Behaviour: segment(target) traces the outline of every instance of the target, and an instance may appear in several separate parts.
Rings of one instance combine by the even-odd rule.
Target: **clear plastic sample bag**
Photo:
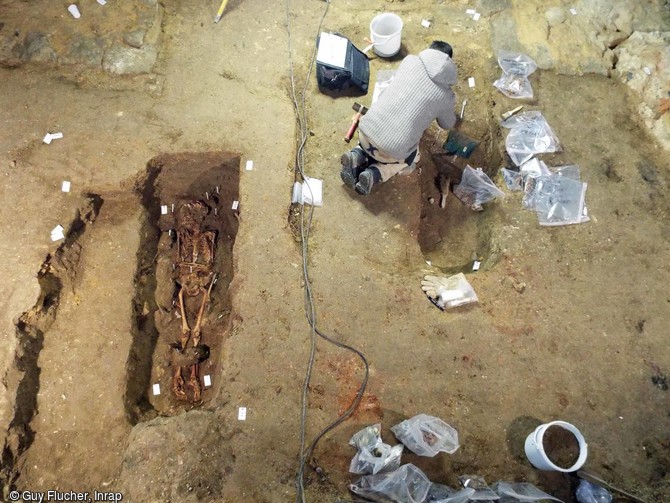
[[[558,501],[563,501],[548,494],[529,483],[512,483],[500,481],[493,485],[493,488],[501,498],[511,499],[511,501],[520,501],[529,502],[549,500]]]
[[[455,307],[479,301],[477,295],[463,273],[460,273],[456,275],[448,277],[430,275],[426,275],[422,281],[422,290],[437,307],[443,310],[449,308]]]
[[[563,176],[556,175],[549,177],[541,177],[537,179],[540,185],[535,196],[534,204],[540,225],[547,226],[557,226],[583,223],[589,221],[585,206],[586,183]]]
[[[602,487],[591,483],[585,480],[581,480],[576,492],[576,498],[579,503],[611,503],[613,498],[609,491]]]
[[[453,188],[453,194],[457,197],[465,204],[473,210],[481,210],[481,205],[497,197],[504,197],[505,195],[480,168],[474,169],[468,165],[463,172],[461,182]]]
[[[424,503],[432,483],[420,469],[411,464],[407,464],[392,472],[365,476],[349,486],[351,491],[370,500],[383,502],[392,501],[400,503]]]
[[[512,116],[502,122],[503,127],[511,129],[505,141],[506,151],[516,166],[520,166],[537,154],[544,153],[556,152],[560,150],[560,145],[558,139],[543,116],[540,111],[527,111]]]
[[[428,503],[468,503],[472,495],[476,493],[475,489],[469,488],[464,488],[460,490],[455,490],[445,485],[433,483],[429,491],[426,501]]]
[[[440,452],[445,452],[453,455],[459,447],[457,430],[452,427],[442,420],[436,417],[423,414],[419,414],[396,425],[390,429],[398,439],[409,449],[416,454],[422,456],[433,457]]]
[[[397,469],[400,465],[401,457],[404,447],[401,443],[393,447],[384,443],[381,438],[381,424],[379,423],[367,427],[353,435],[349,442],[351,446],[356,447],[358,451],[350,463],[349,472],[357,474],[376,474],[383,471],[389,471]]]
[[[523,191],[523,179],[522,175],[519,171],[515,171],[507,168],[501,168],[501,173],[504,181],[507,187],[511,191]]]
[[[526,55],[519,53],[504,51],[498,52],[498,62],[503,71],[501,77],[492,84],[508,97],[518,99],[533,98],[533,91],[528,76],[534,72],[537,68],[536,62]]]

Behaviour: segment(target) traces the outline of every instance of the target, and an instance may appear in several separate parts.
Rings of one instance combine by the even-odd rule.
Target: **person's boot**
[[[370,194],[374,185],[381,183],[381,174],[375,166],[371,166],[361,172],[359,176],[358,181],[355,186],[355,190],[360,194],[366,196]]]
[[[365,168],[367,164],[367,157],[361,147],[358,146],[348,152],[346,152],[341,156],[340,161],[342,166],[341,171],[341,177],[344,183],[350,188],[354,189],[360,174]]]

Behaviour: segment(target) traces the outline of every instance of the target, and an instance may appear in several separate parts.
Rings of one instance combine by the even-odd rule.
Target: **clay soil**
[[[0,70],[0,167],[3,173],[0,256],[5,272],[1,298],[3,393],[0,403],[4,444],[1,473],[5,499],[11,490],[122,490],[126,501],[202,501],[265,502],[294,501],[300,439],[300,404],[312,337],[306,315],[299,207],[291,206],[297,131],[291,99],[285,5],[258,0],[231,0],[219,25],[212,22],[219,3],[165,1],[162,40],[154,80],[107,76],[89,69],[32,65]],[[651,503],[670,499],[670,403],[664,375],[670,371],[670,293],[670,155],[656,144],[636,119],[637,97],[613,79],[538,71],[531,80],[536,97],[525,106],[542,111],[561,141],[562,152],[542,157],[550,165],[579,164],[591,222],[572,227],[541,228],[516,191],[474,213],[450,194],[445,209],[439,208],[438,175],[447,171],[442,147],[448,133],[433,126],[423,138],[420,170],[393,179],[364,199],[342,185],[338,168],[354,100],[369,105],[370,96],[320,94],[312,73],[306,85],[307,141],[304,173],[324,181],[324,206],[314,209],[306,261],[319,331],[362,352],[371,366],[366,391],[353,416],[321,439],[305,474],[306,499],[317,503],[350,499],[351,434],[380,421],[386,443],[395,443],[389,427],[420,412],[438,416],[458,430],[461,447],[455,454],[424,458],[405,452],[402,460],[419,466],[433,481],[457,487],[459,475],[478,474],[487,480],[528,481],[564,501],[573,501],[574,478],[533,469],[522,452],[525,438],[538,424],[559,419],[578,426],[590,448],[585,469]],[[217,341],[206,367],[214,383],[201,407],[174,404],[169,397],[168,335],[162,340],[156,289],[170,274],[160,272],[159,206],[174,198],[202,194],[221,180],[231,182],[225,196],[239,201],[236,217],[228,203],[219,245],[225,279],[216,285],[206,316],[205,336]],[[340,0],[331,3],[322,28],[342,33],[364,48],[370,19],[383,9],[399,13],[405,22],[401,54],[391,60],[371,58],[371,83],[378,70],[395,68],[404,55],[421,51],[436,37],[452,42],[458,67],[457,104],[468,99],[462,131],[481,142],[472,158],[454,164],[481,167],[502,187],[498,168],[508,164],[499,114],[518,105],[490,85],[499,74],[484,18],[476,25],[465,13],[467,2]],[[308,391],[307,442],[351,405],[364,376],[359,357],[316,337],[316,357]],[[302,90],[325,2],[291,1],[291,42],[296,88]],[[428,301],[419,285],[424,275],[464,272],[480,302],[442,313]],[[63,3],[41,3],[48,22],[71,24]],[[109,1],[109,25],[81,29],[126,30],[124,11]],[[0,35],[9,30],[24,2],[0,2],[8,14]],[[156,159],[168,159],[174,176],[158,179]],[[48,234],[61,223],[67,239],[53,243]],[[43,145],[46,132],[64,132],[64,138]],[[165,397],[152,396],[152,385],[159,381]],[[73,183],[69,194],[60,191],[64,179]],[[238,420],[239,407],[246,407],[246,421]],[[422,28],[421,19],[432,19],[431,29]]]

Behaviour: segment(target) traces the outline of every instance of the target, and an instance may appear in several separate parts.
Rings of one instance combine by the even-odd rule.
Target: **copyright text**
[[[27,502],[84,502],[88,503],[97,502],[119,502],[123,500],[123,495],[119,492],[105,492],[93,491],[93,493],[88,492],[48,490],[43,492],[37,491],[27,491],[29,490],[18,491],[14,490],[9,493],[9,501],[14,502],[20,501]]]

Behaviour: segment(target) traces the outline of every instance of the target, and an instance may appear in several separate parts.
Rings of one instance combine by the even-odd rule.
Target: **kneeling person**
[[[359,130],[359,145],[341,156],[341,177],[345,184],[363,195],[368,195],[373,186],[387,180],[403,170],[412,171],[420,159],[419,142],[424,132],[436,118],[440,127],[447,129],[454,127],[456,120],[454,109],[455,97],[451,87],[457,80],[457,69],[452,59],[453,53],[452,47],[446,42],[434,41],[429,48],[421,52],[418,56],[410,55],[403,60],[389,86],[361,119]]]

